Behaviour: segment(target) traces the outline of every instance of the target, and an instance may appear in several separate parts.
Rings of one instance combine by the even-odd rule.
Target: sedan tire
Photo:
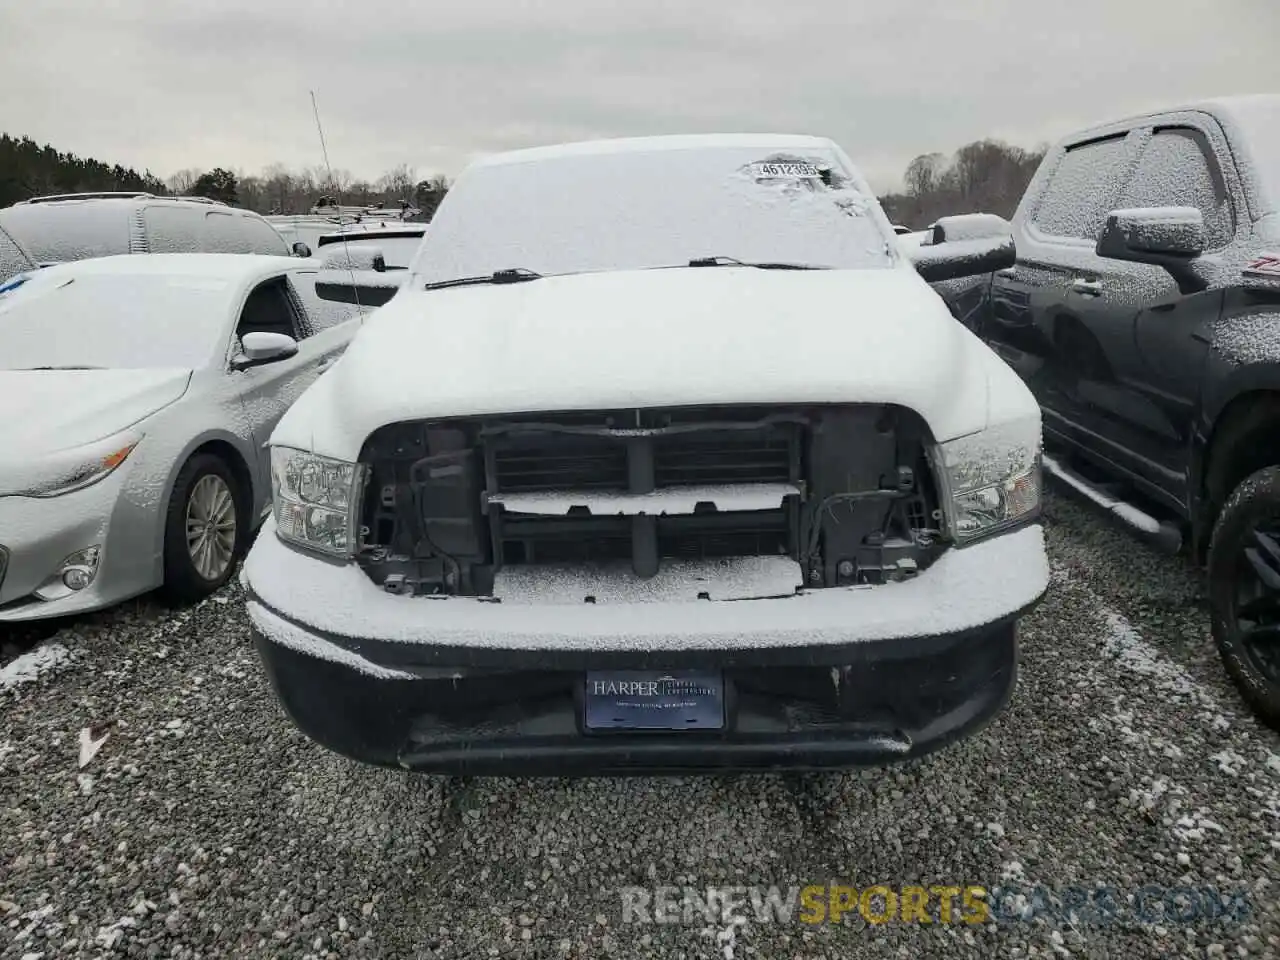
[[[167,508],[164,547],[164,591],[171,599],[187,602],[200,600],[216,591],[229,580],[246,541],[245,496],[232,471],[222,459],[212,454],[202,453],[191,458],[179,473]]]

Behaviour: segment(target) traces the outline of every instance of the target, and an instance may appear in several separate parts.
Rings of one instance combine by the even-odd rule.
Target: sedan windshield
[[[0,300],[0,369],[201,367],[215,356],[228,323],[229,287],[226,281],[212,278],[153,274],[90,274],[76,277],[54,274],[54,270],[38,275]]]
[[[414,286],[488,275],[517,265],[545,276],[597,271],[679,267],[711,257],[754,263],[788,263],[820,268],[886,268],[895,265],[890,225],[867,186],[836,152],[822,147],[774,150],[756,145],[714,144],[675,149],[638,147],[614,152],[565,152],[476,166],[458,181],[437,212],[414,262]]]

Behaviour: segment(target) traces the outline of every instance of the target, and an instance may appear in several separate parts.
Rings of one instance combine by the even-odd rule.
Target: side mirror
[[[978,213],[941,218],[926,230],[918,246],[900,242],[900,247],[922,277],[930,283],[990,273],[1013,266],[1016,261],[1016,252],[1011,224],[997,215]]]
[[[358,270],[336,269],[327,266],[317,274],[315,289],[317,296],[324,300],[357,305],[372,308],[382,306],[394,296],[410,275],[408,270],[380,271],[374,269]]]
[[[1192,269],[1193,262],[1200,257],[1206,247],[1206,232],[1201,211],[1193,207],[1122,208],[1108,213],[1105,224],[1096,246],[1096,254],[1100,257],[1121,261],[1149,264],[1165,268],[1173,277],[1184,294],[1204,290],[1208,283]]]
[[[299,240],[292,243],[292,251],[294,255],[300,258],[310,258],[312,255],[312,250],[308,244]]]
[[[243,370],[290,358],[298,353],[298,343],[293,337],[283,334],[259,331],[246,333],[241,338],[241,354],[232,361],[232,369]]]

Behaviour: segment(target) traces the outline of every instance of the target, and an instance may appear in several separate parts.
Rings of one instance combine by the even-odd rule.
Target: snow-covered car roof
[[[68,279],[109,277],[127,279],[169,276],[186,283],[197,282],[212,285],[210,289],[224,289],[228,296],[235,296],[264,279],[291,270],[319,270],[319,261],[282,256],[235,254],[176,253],[141,255],[125,254],[71,261],[28,273],[25,281],[0,297],[0,306],[10,305],[28,294],[36,295],[65,283]]]
[[[106,274],[135,275],[175,274],[184,276],[247,282],[289,269],[305,268],[309,262],[296,257],[243,254],[197,253],[159,253],[142,256],[126,254],[67,262],[46,268],[32,278]]]
[[[836,146],[829,138],[794,134],[700,134],[590,140],[503,152],[478,159],[471,166],[475,168],[554,159],[563,157],[694,149],[737,148],[775,150],[836,150]]]

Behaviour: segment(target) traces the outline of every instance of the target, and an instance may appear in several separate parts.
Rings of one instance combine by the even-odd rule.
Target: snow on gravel
[[[60,643],[50,643],[37,646],[31,650],[18,656],[0,668],[0,692],[13,689],[20,684],[33,682],[44,674],[55,670],[69,662],[71,658],[68,649]]]
[[[843,776],[443,781],[359,767],[309,744],[283,717],[255,660],[238,585],[199,607],[175,612],[144,603],[69,624],[53,640],[75,660],[0,696],[0,957],[580,958],[1113,957],[1280,957],[1280,738],[1252,721],[1225,679],[1210,642],[1200,583],[1176,561],[1155,554],[1082,507],[1051,497],[1046,511],[1054,580],[1047,600],[1027,622],[1020,686],[1008,710],[982,734],[924,762]],[[1242,921],[1069,923],[1042,916],[1022,922],[870,926],[854,912],[840,925],[746,922],[624,925],[619,889],[633,885],[802,884],[1003,885],[1014,908],[1032,909],[1035,888],[1106,885],[1135,894],[1146,884],[1248,892],[1253,911]],[[114,722],[98,755],[78,770],[79,730]]]

